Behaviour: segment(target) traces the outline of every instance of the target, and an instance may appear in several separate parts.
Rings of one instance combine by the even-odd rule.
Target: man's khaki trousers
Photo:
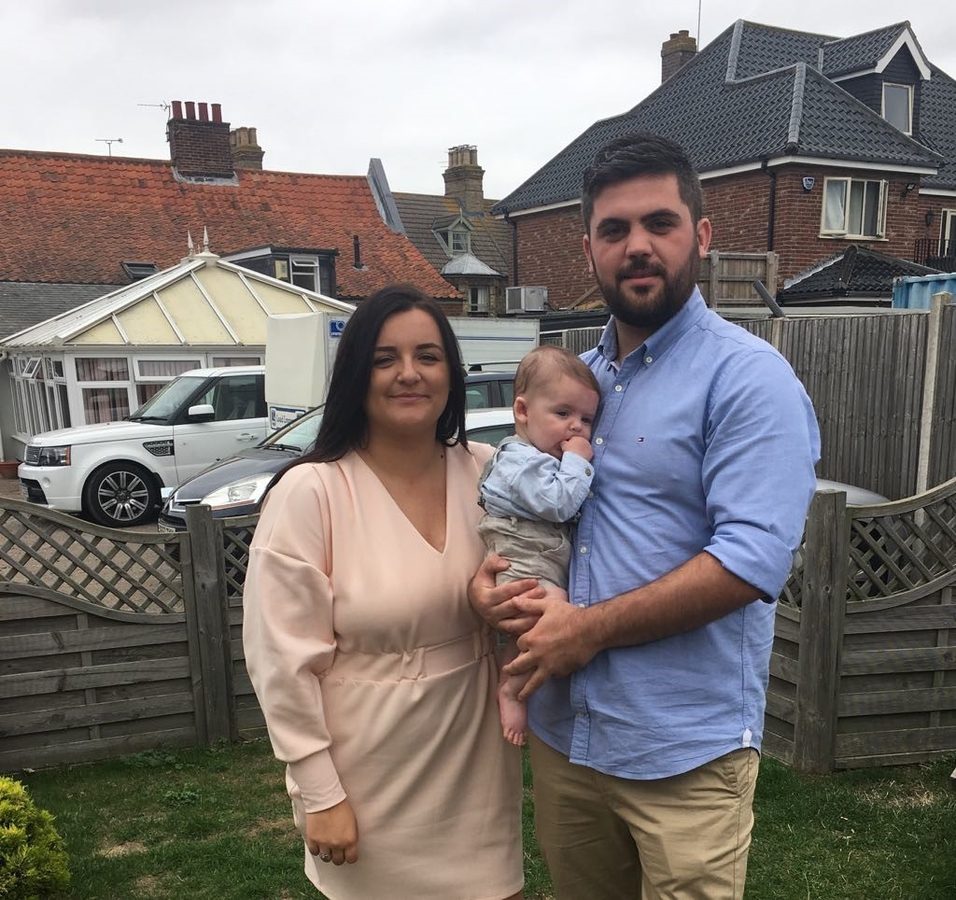
[[[680,776],[640,782],[608,775],[572,763],[531,734],[530,747],[534,781],[536,832],[553,880],[557,900],[738,900],[743,896],[753,819],[752,804],[759,758],[755,750],[739,749]]]

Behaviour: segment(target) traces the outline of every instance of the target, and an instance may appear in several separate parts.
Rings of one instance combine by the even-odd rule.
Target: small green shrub
[[[22,784],[12,779],[0,776],[0,899],[5,900],[26,900],[54,896],[68,887],[70,879],[67,857],[63,841],[55,829],[53,816],[35,805]]]

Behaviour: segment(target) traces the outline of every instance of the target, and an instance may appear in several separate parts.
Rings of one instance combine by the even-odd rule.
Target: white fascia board
[[[699,173],[699,179],[703,181],[715,178],[721,177],[753,171],[759,171],[762,167],[762,163],[758,162],[747,163],[725,168],[712,170]]]
[[[875,71],[881,74],[903,46],[907,46],[920,72],[921,78],[925,80],[930,80],[931,72],[927,61],[917,45],[908,27],[901,33],[888,51],[876,64]]]
[[[508,212],[508,216],[512,218],[520,216],[549,211],[557,209],[580,206],[580,199],[576,199],[547,205]],[[504,220],[504,214],[500,214],[495,217]]]
[[[846,160],[808,157],[796,155],[779,157],[768,162],[768,166],[779,166],[789,164],[809,165],[857,169],[882,172],[894,172],[918,175],[935,175],[938,171],[936,167],[932,167]]]
[[[918,192],[921,195],[936,197],[956,197],[956,190],[925,188],[920,188]]]

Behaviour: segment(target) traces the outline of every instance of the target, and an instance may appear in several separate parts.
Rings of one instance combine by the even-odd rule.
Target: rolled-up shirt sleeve
[[[319,811],[335,805],[346,797],[330,754],[332,739],[325,721],[319,675],[331,665],[335,650],[332,589],[329,577],[327,496],[313,467],[300,465],[284,476],[268,495],[252,541],[244,590],[243,640],[247,670],[264,715],[275,756],[288,764],[290,776],[298,786],[307,812]]]
[[[708,404],[702,479],[713,537],[704,549],[728,570],[762,592],[764,599],[774,600],[782,590],[792,566],[793,556],[802,538],[807,510],[815,489],[814,466],[820,455],[819,431],[809,398],[787,362],[772,352],[757,352],[730,359],[715,381]]]

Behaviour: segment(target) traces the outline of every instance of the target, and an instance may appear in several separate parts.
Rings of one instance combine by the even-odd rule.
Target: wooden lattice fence
[[[103,528],[23,502],[0,502],[0,770],[84,761],[163,746],[200,744],[262,733],[263,723],[245,670],[241,642],[241,592],[255,517],[216,522],[205,508],[191,510],[187,534],[146,534]]]
[[[0,771],[76,762],[169,745],[202,744],[264,733],[263,720],[243,663],[241,595],[255,517],[215,521],[206,507],[190,509],[186,534],[166,535],[114,531],[14,501],[0,503]],[[804,771],[921,761],[956,749],[956,479],[922,496],[880,506],[846,508],[843,494],[818,493],[811,509],[804,542],[778,607],[766,720],[765,749]]]
[[[808,521],[805,542],[778,608],[767,710],[765,746],[776,755],[805,771],[917,762],[956,751],[956,485],[956,478],[924,495],[880,506],[846,507],[843,493],[820,493],[815,498]]]

